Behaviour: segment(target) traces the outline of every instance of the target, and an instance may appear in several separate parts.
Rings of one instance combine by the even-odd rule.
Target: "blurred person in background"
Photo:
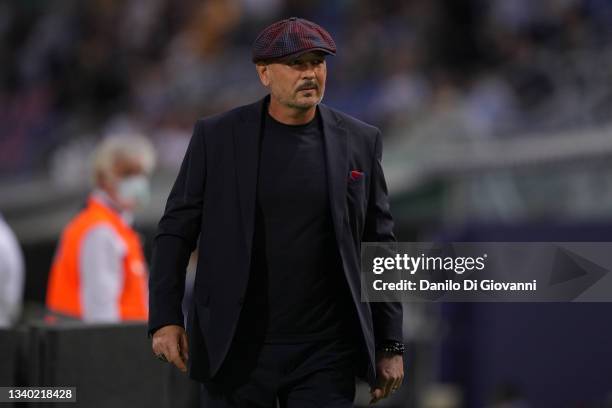
[[[145,321],[148,316],[147,270],[140,240],[137,233],[131,227],[134,211],[149,203],[149,177],[155,165],[155,152],[150,142],[144,136],[128,134],[109,137],[100,144],[94,153],[93,168],[95,188],[89,197],[86,206],[64,229],[50,272],[46,301],[48,309],[56,314],[94,322]]]
[[[24,284],[24,275],[25,273],[23,255],[16,237],[0,213],[0,328],[12,326],[18,320],[21,309]]]
[[[395,241],[386,185],[381,165],[382,148],[380,130],[322,104],[327,73],[325,57],[336,53],[336,45],[328,32],[316,24],[296,17],[276,22],[262,31],[253,44],[253,59],[261,82],[271,94],[256,102],[197,122],[193,135],[158,228],[152,262],[149,330],[154,354],[184,371],[189,367],[190,377],[202,383],[202,402],[204,407],[274,407],[277,397],[281,407],[353,407],[357,376],[366,379],[371,387],[372,403],[386,397],[400,388],[403,378],[402,307],[398,302],[360,302],[359,254],[361,241]],[[200,252],[186,336],[181,308],[188,259],[199,239]]]

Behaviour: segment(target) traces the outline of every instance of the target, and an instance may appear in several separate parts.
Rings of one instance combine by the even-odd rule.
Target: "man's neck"
[[[277,102],[272,98],[270,101],[268,108],[268,113],[278,122],[288,125],[300,125],[308,123],[314,119],[316,112],[316,105],[306,109],[297,109],[288,107]]]
[[[122,208],[112,196],[106,191],[100,188],[95,188],[92,193],[91,196],[101,202],[106,206],[110,208],[117,213],[118,213],[125,223],[132,226],[134,220],[134,216],[133,212]]]

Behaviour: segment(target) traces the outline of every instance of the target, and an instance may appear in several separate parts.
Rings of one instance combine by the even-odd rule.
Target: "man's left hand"
[[[371,388],[370,391],[371,397],[370,404],[373,404],[387,397],[397,390],[401,386],[404,376],[403,363],[403,359],[401,355],[382,355],[377,357],[376,367],[377,371],[377,385]]]

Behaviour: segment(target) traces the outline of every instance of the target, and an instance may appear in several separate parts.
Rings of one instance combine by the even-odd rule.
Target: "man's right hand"
[[[154,332],[152,340],[152,349],[155,356],[163,355],[167,360],[183,372],[187,372],[186,364],[188,357],[188,340],[184,328],[177,325],[168,325],[160,328]]]

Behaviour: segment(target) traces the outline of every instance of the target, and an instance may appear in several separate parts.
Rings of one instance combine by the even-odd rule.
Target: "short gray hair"
[[[97,184],[101,177],[107,176],[111,174],[116,163],[120,160],[140,161],[145,172],[149,174],[153,171],[156,161],[156,153],[153,144],[143,135],[136,133],[120,133],[107,137],[101,141],[94,151],[92,161],[94,182]]]

